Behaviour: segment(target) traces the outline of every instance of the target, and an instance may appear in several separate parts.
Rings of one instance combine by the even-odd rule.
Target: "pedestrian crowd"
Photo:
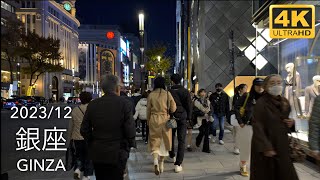
[[[154,172],[157,176],[165,171],[165,159],[171,159],[175,166],[174,170],[177,174],[183,170],[183,162],[185,149],[191,152],[202,145],[202,152],[211,154],[210,141],[224,146],[224,129],[226,121],[233,126],[234,148],[234,154],[240,155],[239,172],[242,176],[248,177],[252,180],[294,180],[298,178],[290,153],[290,139],[288,134],[295,131],[295,122],[289,116],[291,110],[288,100],[281,96],[283,90],[281,75],[270,75],[264,79],[260,78],[255,78],[252,83],[250,91],[247,92],[249,84],[239,84],[232,99],[224,92],[222,83],[215,84],[215,92],[208,92],[204,89],[190,92],[181,85],[181,76],[175,73],[171,78],[170,86],[166,85],[166,79],[158,76],[154,81],[153,91],[141,92],[138,88],[131,97],[122,91],[123,86],[117,76],[107,75],[102,78],[101,87],[105,94],[101,97],[93,100],[90,93],[84,91],[80,95],[81,105],[73,109],[68,131],[68,144],[75,146],[74,179],[80,179],[83,171],[82,180],[88,180],[94,173],[97,180],[111,179],[116,180],[123,179],[127,173],[127,161],[132,148],[136,148],[136,133],[142,133],[142,137],[153,159],[153,166]],[[192,130],[199,130],[196,141],[192,142]],[[319,143],[319,137],[314,137],[313,142]],[[315,117],[319,117],[319,111],[316,111]]]

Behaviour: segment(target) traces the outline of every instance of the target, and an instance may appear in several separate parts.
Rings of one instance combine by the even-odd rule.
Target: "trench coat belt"
[[[155,112],[157,113],[154,112],[150,114],[153,115],[169,115],[167,113],[161,112]]]

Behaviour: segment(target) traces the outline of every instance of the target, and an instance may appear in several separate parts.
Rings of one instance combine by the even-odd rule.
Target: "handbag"
[[[66,171],[68,171],[72,170],[75,164],[76,164],[75,151],[74,141],[72,140],[70,140],[70,143],[68,148],[67,149],[65,157],[66,162],[65,165]]]
[[[289,138],[289,151],[290,157],[293,162],[303,162],[306,158],[306,153],[303,149],[303,146],[302,148],[299,138],[298,140],[298,135],[296,132],[297,138],[295,138],[293,137],[291,132],[290,131],[291,136]]]
[[[245,110],[247,103],[247,102],[249,98],[250,94],[249,92],[242,107],[241,106],[239,112],[241,117],[243,117],[245,114]]]
[[[170,116],[169,107],[170,107],[169,98],[169,94],[168,94],[169,92],[167,91],[167,115],[171,117],[169,119],[166,123],[166,127],[170,129],[178,128],[177,127],[177,125],[176,118],[172,116]]]
[[[230,118],[231,125],[234,126],[240,126],[237,119],[236,118],[235,114],[232,114]]]

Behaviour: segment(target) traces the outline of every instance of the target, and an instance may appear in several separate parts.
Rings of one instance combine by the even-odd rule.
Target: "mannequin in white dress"
[[[310,117],[314,102],[315,98],[320,95],[320,75],[317,75],[313,77],[313,84],[305,88],[305,116]]]
[[[285,97],[289,100],[292,111],[291,112],[291,117],[295,117],[297,114],[296,110],[299,110],[295,108],[297,108],[297,103],[295,107],[295,101],[300,97],[301,81],[300,75],[295,69],[295,65],[292,63],[288,63],[285,67],[285,68],[288,73],[288,74],[285,80],[285,85],[284,97]],[[293,79],[294,77],[294,72],[295,74],[295,80]],[[294,84],[296,86],[293,88]]]

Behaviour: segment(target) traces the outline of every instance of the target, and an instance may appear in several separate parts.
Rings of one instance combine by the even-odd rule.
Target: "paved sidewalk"
[[[189,179],[206,180],[246,180],[250,179],[240,176],[238,170],[239,156],[233,154],[233,142],[231,133],[227,131],[225,135],[225,145],[214,144],[210,143],[212,153],[208,154],[200,151],[202,150],[196,147],[195,152],[185,152],[185,157],[183,165],[184,170],[180,173],[176,173],[173,171],[174,167],[173,163],[167,162],[165,164],[165,169],[164,173],[157,177],[153,172],[153,163],[152,156],[147,151],[147,147],[142,140],[138,141],[138,149],[133,150],[130,155],[130,158],[128,162],[128,168],[129,172],[127,180],[150,180],[154,179],[175,180]],[[320,177],[319,169],[313,164],[309,162],[305,162],[304,164],[297,163],[295,166],[301,180],[318,180]],[[45,180],[49,179],[54,180],[73,180],[72,172],[56,172],[54,173],[41,173],[41,178],[38,174],[31,175],[27,180]],[[13,177],[9,179],[20,180],[26,180],[26,178],[21,178]],[[95,180],[95,177],[91,177],[92,180]],[[195,134],[193,138],[194,140],[196,135]],[[141,139],[141,137],[137,138]]]

